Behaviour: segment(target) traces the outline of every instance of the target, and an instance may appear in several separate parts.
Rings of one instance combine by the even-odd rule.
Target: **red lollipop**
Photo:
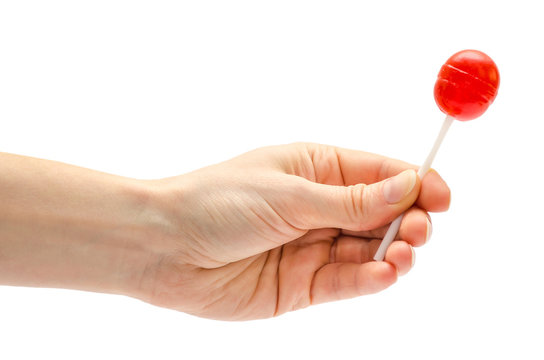
[[[500,77],[497,67],[491,58],[482,52],[475,50],[463,50],[450,57],[442,67],[439,73],[434,89],[434,95],[436,103],[442,111],[458,120],[462,121],[475,119],[484,113],[496,97],[500,81]]]
[[[500,81],[500,77],[497,67],[491,58],[482,52],[475,50],[463,50],[451,56],[441,68],[434,89],[435,100],[440,110],[447,115],[440,132],[429,155],[418,171],[418,175],[421,179],[429,169],[438,149],[454,119],[463,121],[475,119],[484,113],[496,97]],[[396,236],[404,214],[393,221],[384,237],[380,246],[374,257],[378,261],[383,260],[387,249]]]

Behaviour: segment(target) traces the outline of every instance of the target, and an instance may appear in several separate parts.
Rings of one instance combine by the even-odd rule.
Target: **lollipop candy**
[[[418,171],[418,175],[421,179],[429,169],[434,158],[453,120],[465,121],[475,119],[484,113],[496,97],[500,81],[500,77],[497,67],[491,58],[482,52],[475,50],[463,50],[451,56],[441,68],[434,89],[434,97],[439,109],[447,115],[434,145],[427,158]],[[404,214],[402,214],[393,221],[384,237],[380,246],[374,257],[378,261],[383,260],[386,250],[394,239],[397,233]]]
[[[443,112],[458,120],[462,121],[475,119],[484,113],[496,97],[500,79],[498,70],[495,64],[491,58],[482,52],[474,50],[465,50],[457,53],[450,57],[442,67],[438,75],[434,90],[434,95],[436,103]]]

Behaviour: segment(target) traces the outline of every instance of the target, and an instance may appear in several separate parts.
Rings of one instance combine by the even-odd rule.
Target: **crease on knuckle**
[[[352,230],[360,231],[365,229],[365,219],[367,215],[368,210],[367,209],[365,198],[368,187],[364,184],[357,184],[355,185],[351,185],[348,187],[350,191],[348,193],[350,197],[350,201],[347,202],[351,207],[348,212],[352,218],[350,220],[351,224],[356,224],[356,228]]]

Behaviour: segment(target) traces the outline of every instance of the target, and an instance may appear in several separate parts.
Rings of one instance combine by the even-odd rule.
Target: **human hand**
[[[314,304],[378,292],[391,285],[412,267],[414,259],[413,247],[425,244],[431,230],[428,212],[444,211],[449,207],[450,192],[446,184],[435,171],[429,172],[422,181],[416,177],[413,165],[373,154],[314,144],[293,144],[259,149],[225,162],[177,177],[160,180],[154,183],[165,218],[162,238],[153,240],[156,256],[150,258],[145,267],[136,296],[154,304],[209,318],[235,320],[271,317]],[[372,260],[389,223],[405,210],[405,214],[397,240],[390,246],[382,263]]]

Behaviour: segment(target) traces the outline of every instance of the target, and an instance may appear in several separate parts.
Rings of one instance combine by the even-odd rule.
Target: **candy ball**
[[[481,51],[473,50],[463,50],[450,57],[442,67],[439,73],[434,89],[434,98],[440,110],[458,120],[464,121],[475,119],[484,113],[496,97],[500,81],[499,73],[496,65],[491,58]]]

